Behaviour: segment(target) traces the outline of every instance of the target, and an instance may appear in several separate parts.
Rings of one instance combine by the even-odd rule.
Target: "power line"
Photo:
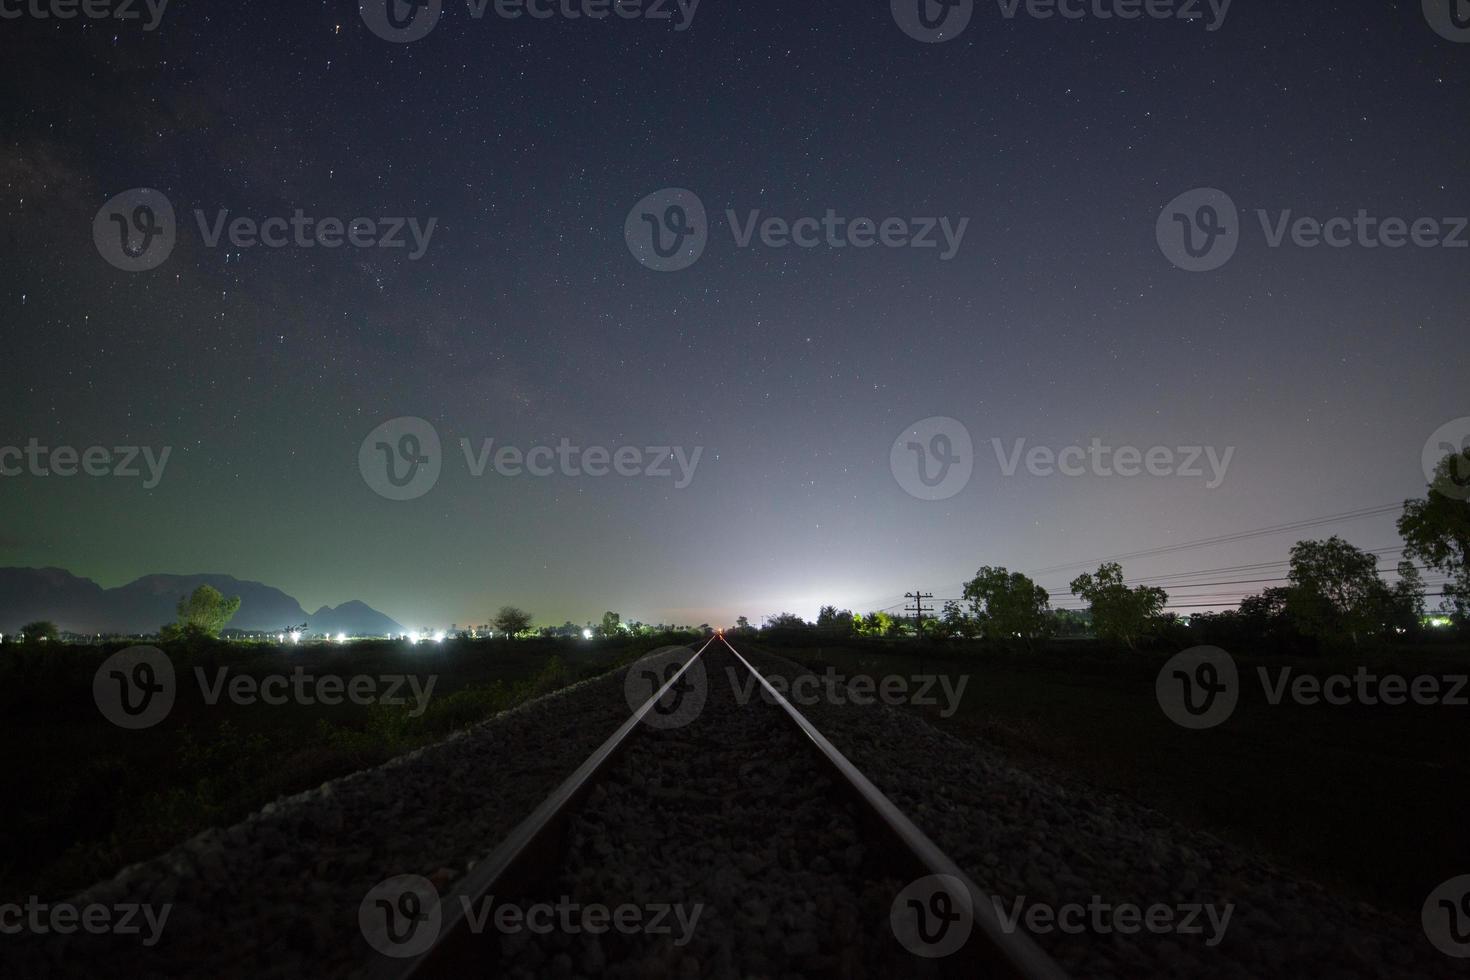
[[[1295,521],[1150,549],[1090,559],[1033,570],[1025,574],[1032,576],[1041,576],[1089,565],[1165,554],[1346,521],[1368,518],[1399,510],[1403,504],[1395,503]],[[1136,580],[1138,584],[1159,585],[1171,588],[1189,588],[1194,586],[1183,584],[1171,584],[1174,579],[1237,572],[1261,571],[1288,566],[1290,559],[1275,561],[1233,565],[1216,568],[1163,574]],[[1368,554],[1385,555],[1404,552],[1404,545],[1367,550]],[[1199,585],[1260,584],[1285,579],[1263,579],[1255,583],[1249,581],[1196,583]],[[878,611],[889,612],[906,607],[902,601],[881,607]],[[1049,597],[1070,595],[1070,589],[1049,589]],[[952,601],[964,601],[964,596],[957,596]],[[963,592],[963,583],[959,583],[958,591]],[[942,601],[951,601],[947,595]]]
[[[1307,519],[1246,531],[1212,537],[1178,544],[1078,561],[1032,570],[1028,575],[1042,575],[1095,564],[1146,557],[1244,540],[1252,538],[1385,514],[1402,508],[1401,502],[1311,519]]]

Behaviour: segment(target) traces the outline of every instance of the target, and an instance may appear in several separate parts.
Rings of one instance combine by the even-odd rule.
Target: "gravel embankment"
[[[999,751],[944,734],[911,710],[877,705],[836,705],[825,698],[800,710],[982,888],[1013,912],[1015,906],[1091,904],[1096,896],[1108,904],[1165,905],[1187,915],[1187,906],[1235,907],[1221,933],[1202,909],[1197,918],[1201,934],[1124,933],[1090,928],[1073,935],[1054,929],[1032,933],[1034,940],[1075,977],[1126,980],[1148,977],[1245,979],[1330,977],[1336,979],[1466,977],[1466,962],[1451,959],[1430,946],[1418,923],[1404,923],[1363,904],[1340,897],[1204,833],[1195,832],[1129,800],[1062,779],[1039,776],[1010,764]],[[741,651],[764,673],[791,680],[807,670],[783,658]]]
[[[70,899],[74,905],[131,903],[172,904],[159,943],[146,949],[138,936],[51,935],[41,939],[5,936],[0,976],[256,977],[341,976],[378,957],[358,930],[357,908],[370,888],[391,874],[420,874],[445,887],[495,844],[628,717],[620,673],[584,682],[521,705],[450,739],[269,805],[233,827],[210,830],[158,857],[132,867]]]
[[[530,977],[916,976],[923,968],[896,945],[889,924],[889,908],[901,883],[875,876],[870,843],[828,791],[827,776],[785,720],[757,697],[741,707],[731,693],[732,658],[717,645],[708,649],[704,707],[687,727],[642,730],[580,809],[561,868],[548,870],[545,899],[645,910],[666,904],[666,933],[501,930],[501,972]],[[909,709],[843,704],[824,696],[800,709],[1006,911],[1074,905],[1087,910],[1081,932],[1021,928],[1079,979],[1464,977],[1464,964],[1436,952],[1419,929],[1344,898],[1123,798],[1011,765],[998,750],[945,735]],[[530,702],[454,738],[266,807],[234,827],[209,832],[73,897],[72,905],[171,904],[161,942],[149,949],[135,936],[0,936],[0,977],[350,977],[382,962],[359,928],[358,912],[370,890],[391,875],[423,875],[443,894],[629,716],[621,672]],[[1096,903],[1171,907],[1178,916],[1199,905],[1198,933],[1127,933],[1093,925]],[[806,672],[788,660],[746,652],[763,671],[790,679]],[[1231,913],[1219,930],[1202,909]]]

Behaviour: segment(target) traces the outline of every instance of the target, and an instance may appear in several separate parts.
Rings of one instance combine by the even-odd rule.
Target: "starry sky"
[[[1424,490],[1421,449],[1437,427],[1470,413],[1465,381],[1470,249],[1269,248],[1253,214],[1440,216],[1470,215],[1470,47],[1436,35],[1416,1],[1322,5],[1237,0],[1219,31],[1198,22],[1007,19],[985,2],[959,37],[929,45],[904,34],[886,2],[828,4],[703,0],[686,30],[652,20],[474,17],[452,0],[428,37],[400,45],[375,36],[351,0],[281,4],[178,3],[152,32],[130,23],[20,19],[0,22],[0,256],[5,444],[172,447],[163,480],[16,475],[0,479],[0,565],[61,567],[110,587],[151,572],[222,572],[279,586],[309,609],[358,598],[409,625],[486,622],[500,604],[521,604],[546,624],[600,616],[718,624],[831,602],[861,610],[894,606],[916,587],[948,598],[982,563],[1029,571],[1397,503]],[[774,216],[968,217],[963,245],[949,262],[935,250],[736,247],[725,210]],[[430,247],[414,262],[402,250],[209,247],[191,213],[289,217],[298,207],[313,216],[436,219]],[[1235,448],[1226,479],[1004,476],[990,444],[1085,445],[1096,436],[1113,445]],[[515,446],[703,447],[691,485],[658,478],[471,475],[459,439]],[[1213,273],[1176,269],[1154,237],[1165,204],[1198,186],[1225,189],[1243,213],[1238,254]],[[141,186],[163,192],[180,216],[176,247],[158,269],[129,274],[105,262],[92,238],[94,216],[113,196]],[[692,190],[709,212],[709,243],[696,263],[676,273],[644,268],[623,238],[631,207],[664,187]],[[890,447],[909,425],[936,415],[959,420],[974,439],[973,477],[946,500],[918,500],[890,470]],[[401,416],[427,419],[443,442],[443,471],[418,499],[388,500],[365,483],[358,450],[374,427]],[[1270,577],[1211,571],[1284,561],[1293,534],[1275,534],[1125,561],[1129,576],[1189,583]],[[1395,561],[1393,513],[1377,513],[1296,536],[1340,534]],[[1038,577],[1062,593],[1079,566]],[[1196,597],[1257,591],[1235,583]]]

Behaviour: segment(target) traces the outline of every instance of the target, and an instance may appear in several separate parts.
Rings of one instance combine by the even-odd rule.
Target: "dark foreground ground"
[[[1106,653],[1084,642],[1027,652],[987,653],[899,644],[826,642],[769,647],[814,668],[868,676],[940,674],[969,678],[956,710],[946,718],[944,705],[915,708],[951,734],[1000,746],[1015,762],[1075,775],[1100,788],[1116,790],[1173,817],[1414,921],[1434,886],[1470,870],[1470,840],[1463,815],[1470,811],[1470,758],[1465,753],[1470,707],[1449,705],[1327,705],[1269,704],[1258,679],[1258,668],[1319,676],[1354,673],[1361,664],[1376,673],[1453,678],[1470,672],[1470,651],[1446,645],[1355,656],[1285,659],[1232,651],[1244,680],[1240,703],[1229,720],[1211,730],[1187,731],[1168,720],[1155,698],[1155,680],[1169,653]]]
[[[107,656],[121,647],[0,645],[0,840],[0,902],[33,895],[56,900],[213,826],[226,826],[280,796],[301,792],[338,776],[381,763],[535,696],[592,675],[679,637],[669,636],[620,642],[463,640],[413,645],[391,641],[291,646],[249,644],[163,645],[178,673],[178,700],[165,719],[147,730],[123,731],[102,716],[93,697],[93,676]],[[211,705],[196,680],[196,669],[214,686],[222,669],[229,680],[294,674],[298,667],[310,677],[373,678],[374,690],[387,696],[393,683],[403,704],[302,704],[293,697],[283,704],[236,703],[223,694]],[[415,704],[414,683],[422,690],[434,685],[422,708]]]

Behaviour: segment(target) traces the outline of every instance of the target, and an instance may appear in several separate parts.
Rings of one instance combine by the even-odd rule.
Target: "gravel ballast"
[[[524,977],[914,976],[923,968],[896,947],[887,916],[900,882],[874,870],[872,848],[801,737],[758,693],[739,704],[731,686],[743,670],[717,643],[705,652],[704,707],[683,727],[642,726],[574,817],[565,859],[545,873],[544,899],[607,906],[668,907],[669,932],[509,931],[499,936],[499,972]],[[1017,766],[991,746],[950,737],[907,708],[852,704],[850,697],[820,696],[797,705],[819,729],[944,851],[1070,974],[1095,978],[1463,977],[1463,965],[1432,948],[1417,923],[1404,923],[1114,794]],[[139,936],[3,936],[5,976],[253,977],[356,976],[383,963],[359,926],[359,909],[372,888],[394,875],[419,875],[444,894],[629,716],[622,671],[537,699],[446,741],[267,806],[236,826],[212,830],[71,898],[70,904],[171,906],[159,943],[146,947]],[[1190,929],[1123,931],[1121,919],[1096,918],[1099,905],[1172,908],[1178,923],[1195,908]],[[1028,911],[1082,909],[1082,929],[1028,928]],[[787,659],[741,650],[760,670],[787,682],[810,673]]]

